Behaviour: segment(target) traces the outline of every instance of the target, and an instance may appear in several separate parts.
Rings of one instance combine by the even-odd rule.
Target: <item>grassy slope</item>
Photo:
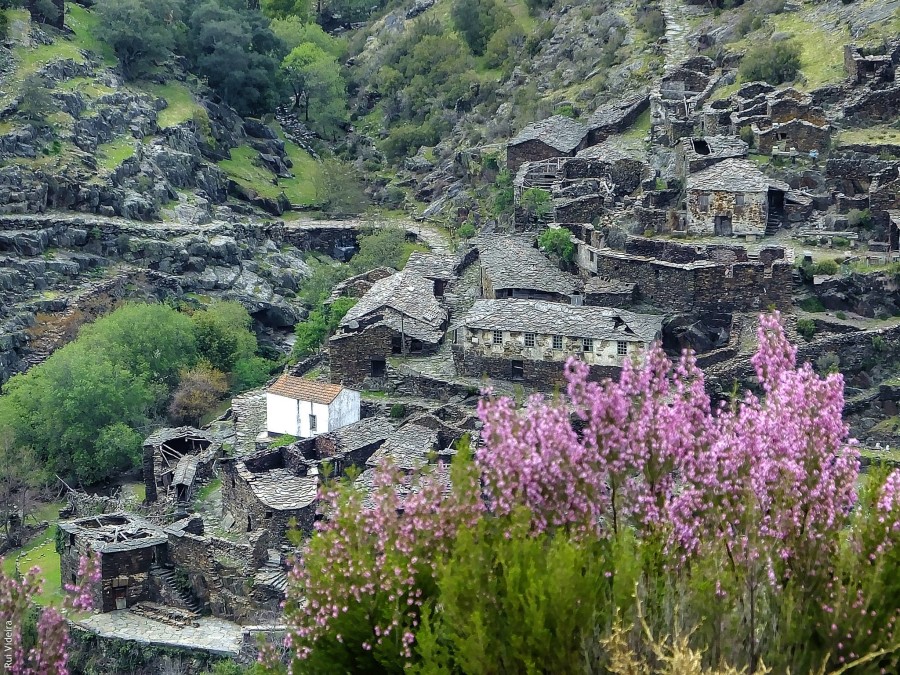
[[[55,547],[56,525],[51,525],[45,532],[37,536],[19,551],[10,551],[2,562],[3,572],[8,575],[13,575],[16,570],[17,555],[21,556],[19,560],[19,571],[23,573],[33,567],[38,566],[42,573],[43,584],[42,591],[36,598],[37,603],[44,606],[51,605],[60,606],[64,594],[61,589],[60,568],[60,559]],[[57,510],[60,505],[55,505]]]
[[[279,125],[275,131],[285,142],[287,154],[293,163],[292,172],[295,177],[288,179],[277,179],[277,184],[273,182],[276,178],[270,171],[254,163],[259,153],[248,145],[242,145],[231,150],[231,158],[220,162],[219,166],[237,183],[253,189],[263,197],[276,199],[282,191],[292,204],[311,206],[317,203],[315,191],[315,179],[319,171],[318,163],[310,155],[290,141],[286,140]]]

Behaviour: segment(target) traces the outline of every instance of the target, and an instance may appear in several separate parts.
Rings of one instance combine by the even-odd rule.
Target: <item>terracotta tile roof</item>
[[[270,393],[298,400],[327,405],[333,402],[344,388],[340,385],[325,383],[285,374],[280,377],[267,391]]]

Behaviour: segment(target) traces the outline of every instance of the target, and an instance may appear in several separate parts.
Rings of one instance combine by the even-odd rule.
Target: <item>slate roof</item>
[[[484,272],[488,276],[495,291],[503,289],[525,289],[559,294],[568,296],[579,290],[581,284],[577,278],[560,270],[544,255],[527,240],[520,237],[508,236],[479,237],[475,242]]]
[[[365,463],[370,467],[377,467],[387,461],[391,462],[393,466],[401,470],[408,471],[419,469],[428,464],[429,455],[438,448],[438,434],[437,430],[414,424],[407,424],[391,434],[385,442]]]
[[[573,151],[582,142],[588,131],[587,126],[566,116],[560,115],[556,115],[528,125],[517,134],[513,139],[509,141],[508,145],[515,145],[534,140],[540,141],[561,152],[566,153]]]
[[[600,105],[589,118],[587,124],[588,128],[592,130],[601,130],[607,127],[617,127],[624,119],[627,115],[633,112],[635,108],[647,105],[650,97],[646,94],[640,94],[627,99]]]
[[[297,400],[310,402],[323,405],[330,405],[344,389],[341,385],[325,383],[294,376],[285,373],[269,387],[266,392]]]
[[[589,306],[577,306],[534,300],[477,300],[462,322],[466,327],[482,330],[500,330],[607,340],[635,342],[651,342],[658,337],[661,330],[663,317],[658,315],[643,315],[619,309]]]
[[[179,460],[175,469],[172,484],[177,485],[185,485],[189,486],[193,484],[198,466],[199,459],[197,455],[183,455]]]
[[[737,136],[708,136],[701,138],[685,137],[680,140],[685,156],[691,159],[703,159],[721,157],[725,158],[732,157],[746,157],[748,150],[748,144]],[[694,147],[695,141],[706,143],[709,149],[708,153],[704,154],[697,152]]]
[[[91,549],[99,553],[113,553],[139,549],[166,543],[168,539],[163,529],[133,514],[122,512],[86,517],[58,523],[59,527],[62,531],[88,540]]]
[[[382,417],[371,417],[362,419],[355,423],[341,427],[334,431],[316,437],[317,442],[324,438],[333,440],[339,452],[350,452],[385,440],[395,431],[395,426],[388,420]]]
[[[216,442],[214,438],[208,432],[188,426],[174,428],[161,428],[146,438],[143,443],[144,446],[151,446],[158,447],[172,440],[180,438],[187,438],[206,441],[211,444]]]
[[[456,261],[454,257],[430,253],[424,253],[416,251],[411,254],[405,266],[403,271],[408,273],[415,274],[423,278],[449,280],[455,278],[455,265]]]
[[[687,186],[688,190],[702,190],[732,192],[761,192],[773,189],[787,192],[790,188],[788,184],[769,177],[760,170],[755,163],[749,160],[730,158],[688,177]]]
[[[261,472],[250,472],[242,462],[236,466],[237,473],[248,483],[251,490],[264,505],[276,510],[292,510],[304,508],[312,504],[316,499],[318,483],[318,475],[297,476],[288,468],[280,467]]]
[[[443,334],[442,328],[448,317],[447,312],[434,297],[433,282],[410,272],[404,271],[378,281],[372,287],[344,317],[340,325],[344,329],[355,330],[354,322],[359,322],[374,314],[381,313],[381,322],[397,331],[401,330],[412,338],[430,342],[438,342]]]
[[[614,280],[608,280],[592,276],[586,282],[584,288],[585,293],[633,293],[637,284],[632,282],[626,282]]]

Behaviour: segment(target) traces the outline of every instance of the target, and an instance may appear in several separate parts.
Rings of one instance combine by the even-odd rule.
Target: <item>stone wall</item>
[[[383,325],[377,325],[357,332],[334,336],[329,341],[330,367],[330,382],[361,388],[367,380],[376,388],[383,383],[373,379],[371,365],[373,359],[386,361],[392,354],[392,342],[395,337],[399,338],[401,334]]]
[[[464,351],[459,345],[453,345],[452,350],[454,363],[459,373],[475,378],[486,377],[508,381],[512,380],[512,359],[503,357],[487,357],[472,351]],[[565,385],[564,370],[565,361],[526,360],[522,360],[523,376],[514,380],[545,391],[550,391]],[[617,367],[599,366],[590,366],[590,377],[594,380],[617,376],[621,369]]]
[[[563,153],[538,140],[531,140],[513,145],[511,144],[507,145],[507,168],[513,176],[516,174],[521,165],[527,162],[536,161],[564,156],[574,156],[575,152]]]
[[[282,540],[291,528],[290,521],[295,519],[297,528],[307,534],[311,534],[315,517],[315,502],[304,508],[279,510],[264,504],[253,491],[248,483],[237,473],[233,461],[221,463],[223,494],[223,512],[231,514],[239,531],[248,532],[264,529],[269,532],[274,542]]]
[[[719,234],[716,230],[716,216],[731,218],[731,232],[726,234],[762,236],[765,232],[768,214],[768,192],[747,192],[741,193],[718,191],[707,191],[692,189],[687,192],[688,233],[700,235]],[[701,195],[709,198],[708,207],[703,211],[700,206]],[[744,199],[744,204],[738,207],[736,199],[740,194]]]
[[[819,126],[799,120],[764,128],[753,125],[756,150],[759,154],[770,155],[774,148],[788,149],[793,148],[801,152],[807,153],[811,151],[824,152],[829,148],[831,140],[831,132],[829,126]]]
[[[123,587],[126,606],[130,607],[142,600],[150,600],[152,593],[149,571],[152,564],[163,557],[164,545],[159,546],[147,546],[121,551],[100,554],[101,577],[100,581],[92,585],[91,592],[94,602],[94,606],[102,612],[117,610],[116,597]],[[75,579],[82,580],[77,575],[81,557],[91,552],[88,541],[83,538],[60,531],[61,544],[60,569],[62,584],[73,583]]]
[[[792,269],[788,263],[779,261],[771,265],[771,273],[764,264],[752,262],[740,262],[729,265],[705,264],[681,264],[630,257],[626,255],[600,252],[597,257],[597,272],[599,276],[638,284],[640,300],[669,311],[712,311],[717,312],[754,311],[773,306],[785,310],[791,307]]]

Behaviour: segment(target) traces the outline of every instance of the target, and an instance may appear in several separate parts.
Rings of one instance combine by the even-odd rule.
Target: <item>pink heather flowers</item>
[[[40,569],[35,567],[28,571],[20,580],[0,574],[0,624],[11,628],[10,645],[12,649],[6,671],[14,675],[68,675],[68,651],[69,639],[65,613],[90,610],[93,605],[89,587],[100,579],[100,567],[94,559],[81,558],[78,575],[82,582],[76,585],[66,584],[65,588],[70,594],[66,596],[62,612],[55,608],[45,608],[41,610],[37,623],[37,637],[35,646],[26,652],[22,640],[22,631],[34,597],[40,593],[42,582]]]
[[[451,490],[441,478],[442,466],[419,480],[416,492],[387,474],[380,479],[368,504],[355,489],[327,490],[323,496],[333,513],[294,567],[288,600],[289,642],[301,659],[320,648],[339,617],[364,606],[364,625],[340,625],[340,649],[360,649],[371,655],[393,653],[409,664],[424,603],[439,600],[437,574],[459,532],[486,517],[501,518],[526,512],[532,535],[562,531],[582,541],[604,541],[628,529],[641,541],[659,541],[665,554],[664,568],[676,572],[707,556],[731,567],[731,585],[710,579],[717,601],[735,593],[754,610],[761,584],[771,593],[783,592],[789,584],[812,590],[829,581],[820,561],[836,559],[848,531],[857,496],[858,454],[842,420],[843,384],[841,374],[817,375],[809,364],[796,365],[796,351],[784,336],[778,312],[759,317],[759,350],[752,359],[760,394],[746,392],[727,403],[712,406],[702,374],[690,352],[673,363],[658,346],[647,351],[639,362],[628,362],[617,381],[590,382],[586,365],[573,358],[566,365],[566,396],[555,399],[532,395],[521,409],[509,398],[485,396],[478,405],[483,444],[476,449],[474,467],[455,475]],[[876,507],[893,533],[900,533],[900,472],[893,473],[884,486]],[[754,636],[749,643],[751,670],[757,659]]]

